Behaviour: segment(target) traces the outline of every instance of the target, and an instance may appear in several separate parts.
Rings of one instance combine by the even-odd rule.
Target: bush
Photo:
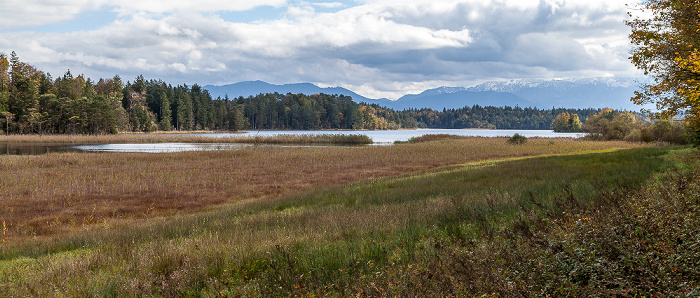
[[[611,109],[604,109],[587,119],[583,127],[583,131],[589,133],[589,138],[597,140],[618,140],[629,139],[635,141],[641,139],[641,134],[638,132],[628,138],[626,137],[634,131],[644,129],[645,124],[639,115],[628,112],[622,112],[614,111]]]
[[[521,135],[517,133],[516,132],[507,142],[510,144],[522,144],[526,143],[527,139],[527,137]]]
[[[650,126],[649,129],[651,135],[654,140],[658,141],[667,142],[673,144],[687,144],[688,140],[686,138],[685,133],[685,129],[682,124],[676,123],[666,120],[660,120],[662,121],[657,121]]]

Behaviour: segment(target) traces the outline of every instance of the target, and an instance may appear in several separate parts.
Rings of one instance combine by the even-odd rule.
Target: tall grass
[[[158,155],[148,154],[131,154],[55,153],[39,156],[0,156],[0,219],[6,223],[6,239],[60,234],[73,229],[115,220],[158,217],[205,210],[211,206],[251,199],[263,199],[310,188],[337,185],[443,166],[487,159],[553,154],[610,148],[627,148],[637,146],[629,143],[584,142],[566,139],[533,141],[524,146],[508,146],[503,139],[477,138],[462,139],[393,146],[305,148],[249,148],[233,151],[187,152]]]
[[[675,151],[664,157],[660,172],[653,173],[641,188],[633,188],[623,182],[615,182],[612,187],[601,181],[595,183],[599,191],[590,201],[582,201],[578,193],[566,190],[554,210],[541,203],[533,196],[534,209],[523,208],[519,215],[492,230],[485,238],[481,233],[473,233],[474,227],[464,223],[447,238],[436,237],[432,244],[438,249],[431,251],[430,258],[419,259],[404,266],[389,266],[380,278],[373,277],[358,283],[353,292],[423,295],[430,293],[463,296],[550,296],[554,297],[583,296],[624,296],[695,297],[700,290],[700,240],[697,236],[700,224],[697,220],[697,211],[700,206],[699,156],[697,150]]]
[[[317,190],[306,189],[282,196],[259,200],[243,200],[201,213],[160,219],[109,221],[102,226],[88,224],[77,234],[64,234],[61,238],[28,240],[3,245],[0,267],[0,291],[9,295],[40,295],[60,293],[77,296],[96,295],[154,295],[158,296],[219,295],[227,296],[356,295],[379,296],[473,295],[490,294],[511,295],[556,294],[567,285],[551,282],[552,288],[547,287],[546,278],[535,280],[538,268],[545,273],[551,257],[545,246],[542,256],[533,254],[539,246],[551,244],[539,234],[563,231],[569,225],[575,225],[579,214],[592,214],[610,207],[609,193],[628,193],[657,171],[688,163],[682,160],[671,163],[665,156],[671,148],[649,148],[600,153],[505,160],[529,146],[538,146],[538,139],[519,146],[508,146],[502,138],[490,153],[506,150],[501,161],[489,162],[461,157],[462,166],[429,167],[427,171],[348,184],[337,184]],[[447,153],[456,148],[438,150],[453,145],[465,146],[475,139],[405,145],[416,151]],[[398,152],[383,148],[362,148],[374,153],[383,152],[395,157]]]
[[[454,135],[446,134],[428,134],[420,136],[416,137],[413,137],[406,141],[395,141],[395,144],[410,143],[417,143],[435,141],[449,139],[457,139],[466,138],[466,137]]]
[[[225,138],[226,142],[239,143],[250,143],[273,144],[329,144],[352,145],[361,145],[372,144],[373,142],[368,136],[359,134],[344,135],[338,134],[319,134],[297,135],[287,135],[281,134],[283,135],[260,137],[262,136],[230,137]]]
[[[298,135],[288,135],[282,134],[274,136],[228,136],[224,137],[208,136],[199,136],[178,134],[174,135],[154,134],[119,134],[115,135],[12,135],[10,136],[0,135],[0,143],[58,145],[83,144],[124,143],[168,143],[172,142],[187,143],[246,143],[269,144],[323,144],[356,145],[371,144],[372,140],[365,135],[358,134],[346,135],[322,134]]]

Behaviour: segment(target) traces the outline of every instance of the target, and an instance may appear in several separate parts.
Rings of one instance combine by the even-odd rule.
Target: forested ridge
[[[191,86],[183,85],[172,86],[161,80],[147,80],[141,75],[130,81],[125,82],[117,75],[111,78],[94,81],[82,75],[75,76],[69,71],[55,80],[49,75],[22,61],[13,51],[10,56],[0,52],[0,131],[19,134],[40,133],[60,134],[69,133],[92,134],[116,133],[128,131],[141,132],[180,130],[220,130],[235,131],[249,129],[309,130],[314,129],[367,129],[374,130],[412,128],[479,128],[502,129],[550,129],[553,120],[561,113],[577,114],[582,121],[600,111],[599,109],[556,109],[544,110],[535,108],[475,106],[439,111],[426,108],[397,111],[374,104],[355,103],[350,96],[321,94],[287,94],[271,93],[254,96],[233,98],[212,98],[208,91],[196,84]]]

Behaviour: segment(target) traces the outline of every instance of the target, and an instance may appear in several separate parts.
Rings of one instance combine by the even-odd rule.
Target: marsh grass
[[[247,148],[233,151],[187,152],[164,154],[115,153],[111,154],[77,153],[55,153],[39,156],[0,156],[0,219],[6,223],[4,231],[6,241],[24,237],[47,236],[68,232],[74,229],[115,220],[159,217],[201,211],[213,206],[252,199],[264,199],[311,188],[337,185],[479,160],[557,154],[639,146],[627,143],[586,142],[564,139],[555,141],[538,139],[523,146],[507,146],[502,138],[467,138],[396,146],[281,148]]]
[[[466,138],[468,137],[446,134],[428,134],[421,136],[417,137],[413,137],[406,141],[395,141],[396,144],[407,143],[418,143],[425,142],[442,140],[449,139],[461,139]]]
[[[0,143],[56,145],[87,144],[128,143],[170,143],[174,142],[183,143],[224,143],[269,144],[326,144],[349,145],[360,145],[371,144],[372,140],[365,135],[359,134],[343,135],[325,134],[291,135],[282,134],[274,136],[228,136],[224,137],[208,136],[197,136],[182,134],[117,134],[115,135],[22,135],[0,136]]]
[[[504,138],[485,145],[478,139],[451,140],[377,148],[359,148],[364,163],[370,163],[369,169],[347,163],[340,169],[351,169],[352,175],[368,170],[401,164],[411,171],[425,169],[420,172],[364,181],[348,179],[338,183],[318,183],[322,189],[299,188],[295,192],[258,199],[242,198],[210,210],[188,215],[108,221],[103,225],[85,225],[76,233],[65,233],[55,238],[46,236],[3,244],[0,265],[0,291],[9,295],[42,295],[60,293],[76,296],[94,295],[221,296],[404,295],[475,295],[497,293],[539,293],[538,284],[527,284],[525,280],[509,280],[513,273],[511,261],[520,257],[510,250],[542,240],[530,235],[555,230],[573,220],[566,214],[592,212],[608,204],[604,194],[634,189],[654,172],[671,166],[663,157],[671,148],[652,148],[563,156],[523,158],[536,153],[560,154],[573,151],[594,150],[593,143],[556,144],[559,150],[542,150],[553,145],[533,140],[522,146],[508,146]],[[324,149],[304,149],[277,153],[293,160],[309,154],[327,157],[322,164],[334,164],[336,151]],[[489,146],[489,158],[501,157],[501,161],[489,162],[455,149],[468,146],[470,151],[483,152],[478,144]],[[179,160],[184,157],[203,161],[199,155],[177,154],[162,159]],[[529,274],[534,269],[523,266],[515,273]],[[265,161],[278,154],[264,151]],[[336,168],[322,174],[324,181]],[[413,162],[432,165],[420,167],[408,163]],[[226,159],[214,154],[217,164]],[[455,150],[460,157],[447,158]],[[294,175],[305,172],[294,167]]]

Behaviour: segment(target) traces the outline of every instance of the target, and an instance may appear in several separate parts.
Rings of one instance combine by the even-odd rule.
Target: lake
[[[190,134],[194,136],[221,137],[242,136],[262,136],[262,137],[288,134],[295,135],[318,134],[364,134],[372,139],[376,145],[390,145],[397,141],[406,141],[414,137],[418,137],[428,134],[446,134],[462,136],[485,137],[509,137],[517,133],[526,137],[558,138],[556,137],[573,138],[583,137],[584,133],[556,133],[550,130],[497,130],[475,129],[416,129],[412,130],[350,131],[352,130],[335,131],[251,131],[244,133],[218,133]],[[35,155],[61,151],[100,152],[126,152],[159,153],[190,151],[221,150],[230,150],[253,146],[252,144],[211,144],[189,143],[160,143],[138,144],[91,144],[71,146],[55,146],[0,143],[0,155]],[[263,145],[267,146],[281,146],[279,145]]]
[[[460,136],[483,137],[510,137],[517,133],[529,138],[532,137],[555,138],[561,137],[568,138],[576,138],[583,137],[585,133],[556,133],[551,130],[499,130],[477,129],[415,129],[411,130],[384,130],[362,131],[349,131],[345,130],[333,131],[276,131],[272,130],[266,131],[251,131],[241,134],[220,133],[222,134],[195,134],[195,135],[220,137],[237,136],[271,136],[283,134],[301,135],[310,134],[363,134],[368,136],[377,144],[383,145],[386,144],[392,144],[396,141],[406,141],[414,137],[419,137],[428,134],[447,134]]]

